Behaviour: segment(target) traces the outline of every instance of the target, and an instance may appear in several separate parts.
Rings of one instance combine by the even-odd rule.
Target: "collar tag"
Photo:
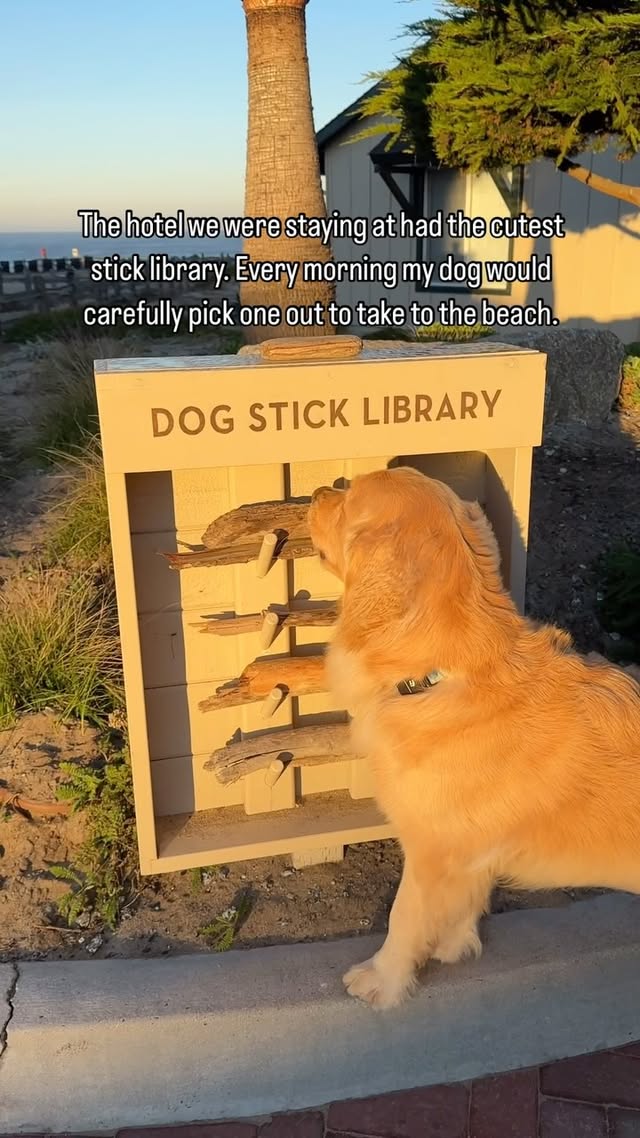
[[[412,695],[427,691],[430,688],[437,685],[444,677],[443,673],[436,670],[418,680],[410,678],[402,681],[396,686],[400,695]]]

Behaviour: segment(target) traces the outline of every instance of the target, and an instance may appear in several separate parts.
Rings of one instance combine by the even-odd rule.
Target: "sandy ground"
[[[138,896],[115,934],[95,925],[70,930],[63,928],[54,903],[67,886],[51,877],[50,864],[70,861],[83,833],[82,816],[38,821],[0,813],[0,960],[132,956],[211,951],[199,930],[245,896],[251,909],[235,940],[238,947],[358,935],[383,930],[402,864],[394,841],[349,847],[343,862],[294,871],[284,857],[209,868],[201,874],[182,873],[144,879]],[[528,605],[530,613],[569,628],[581,649],[611,652],[616,643],[601,629],[597,616],[598,559],[620,540],[640,541],[640,515],[636,507],[640,482],[640,415],[617,416],[600,432],[576,430],[541,447],[535,456],[530,543]],[[88,762],[96,753],[95,734],[76,726],[60,726],[48,712],[24,717],[14,729],[0,733],[0,784],[36,799],[53,799],[62,761]],[[0,479],[0,579],[5,579],[37,548],[43,537],[42,494],[56,492],[56,476],[34,473],[10,479]],[[4,348],[0,353],[0,415],[5,422],[28,416],[33,364],[27,352]],[[571,890],[532,895],[500,890],[494,896],[493,911],[516,907],[568,905],[578,894]],[[216,348],[201,342],[185,346],[202,355]],[[172,343],[172,355],[186,347]]]

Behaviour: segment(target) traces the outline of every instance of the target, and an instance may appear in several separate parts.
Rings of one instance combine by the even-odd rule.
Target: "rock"
[[[557,425],[579,424],[589,426],[599,426],[607,419],[620,392],[625,349],[621,340],[609,330],[569,328],[542,328],[520,329],[506,328],[498,331],[493,338],[497,341],[542,351],[547,354],[547,381],[544,424],[546,430]]]

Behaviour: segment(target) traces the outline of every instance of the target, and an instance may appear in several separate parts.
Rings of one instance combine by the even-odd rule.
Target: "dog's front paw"
[[[376,956],[350,969],[343,978],[343,982],[349,994],[379,1010],[388,1010],[401,1004],[413,991],[416,985],[415,977],[392,973],[382,968]]]

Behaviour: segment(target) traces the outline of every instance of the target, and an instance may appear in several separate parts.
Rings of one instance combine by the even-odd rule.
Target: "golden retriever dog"
[[[372,958],[350,970],[343,979],[349,993],[378,1008],[393,1008],[416,987],[416,970],[430,958],[450,963],[481,951],[477,921],[487,910],[492,890],[498,881],[533,890],[563,887],[606,887],[640,893],[640,686],[620,668],[580,657],[566,633],[522,618],[501,581],[498,545],[480,505],[461,500],[449,487],[410,468],[399,467],[357,477],[346,491],[320,487],[313,495],[308,517],[313,544],[327,568],[345,583],[341,611],[326,661],[332,691],[351,714],[354,749],[372,763],[378,804],[393,825],[403,850],[404,866],[384,945]]]

